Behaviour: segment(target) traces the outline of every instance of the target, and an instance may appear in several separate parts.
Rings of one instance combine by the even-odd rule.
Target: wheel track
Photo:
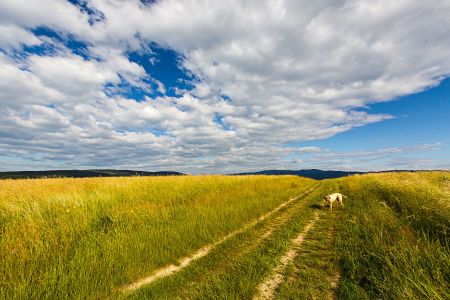
[[[331,289],[329,292],[329,299],[333,300],[337,299],[336,292],[337,289],[339,285],[341,278],[341,274],[339,270],[336,270],[336,271],[332,277],[330,279],[330,283]],[[333,225],[328,232],[328,238],[331,240],[335,234],[336,232],[336,227],[337,226]]]
[[[294,204],[288,207],[273,218],[269,218],[262,228],[258,229],[258,231],[263,231],[261,234],[249,240],[247,238],[238,246],[233,247],[234,250],[239,250],[231,254],[231,257],[226,257],[227,265],[230,266],[234,266],[232,262],[236,263],[243,257],[258,248],[297,213],[299,209],[303,209],[309,203],[302,201],[300,202],[294,202]],[[194,279],[195,282],[202,282],[207,281],[222,273],[230,272],[230,269],[223,269],[221,264],[203,271],[200,276]],[[194,294],[190,293],[186,294],[183,290],[179,291],[182,293],[177,295],[177,299],[201,299],[201,289],[198,289]],[[309,195],[312,189],[309,191],[295,198],[298,199],[303,196]],[[318,187],[315,185],[314,189]]]
[[[293,262],[298,253],[307,234],[311,229],[319,218],[318,212],[315,212],[313,219],[308,222],[305,226],[303,230],[297,237],[292,240],[292,246],[281,258],[277,266],[273,269],[273,273],[261,284],[258,287],[258,291],[256,295],[253,299],[255,300],[268,299],[274,299],[276,288],[283,282],[285,269],[289,264]]]
[[[288,272],[286,268],[283,280],[277,289],[277,293],[272,296],[275,298],[288,298],[292,299],[296,298],[327,299],[337,299],[337,290],[340,282],[341,276],[339,268],[333,258],[335,255],[333,251],[333,241],[336,230],[336,221],[339,217],[339,213],[331,213],[320,211],[320,219],[315,224],[314,228],[311,229],[296,257],[292,262],[293,270]],[[320,278],[320,284],[314,285],[313,281],[308,282],[304,285],[300,278],[307,276],[309,269],[315,266],[310,262],[320,258],[324,265],[318,265],[318,273],[315,269],[312,275],[315,278]],[[316,290],[311,294],[297,294],[291,291],[289,287],[294,285],[300,290]]]
[[[231,258],[228,258],[228,264],[234,265],[231,261],[236,263],[244,256],[258,248],[267,240],[294,217],[300,211],[304,211],[309,202],[301,201],[300,202],[296,202],[281,212],[277,216],[266,221],[260,231],[264,228],[265,232],[251,239],[251,243],[246,242],[245,245],[235,246],[234,249],[239,251],[234,252]],[[196,277],[196,281],[210,280],[221,273],[225,273],[232,270],[230,269],[225,270],[217,267],[220,271],[208,269],[205,273],[202,274],[202,279]],[[199,299],[203,297],[199,296],[192,296],[192,293],[189,296],[185,295],[177,296],[181,299],[190,299],[188,298]],[[318,185],[314,187],[317,188]],[[308,197],[310,195],[309,191]]]
[[[125,293],[132,292],[144,286],[176,273],[187,267],[193,262],[209,254],[216,247],[235,236],[255,226],[259,223],[265,220],[296,200],[297,200],[307,195],[317,188],[321,184],[318,183],[301,194],[284,202],[274,209],[262,215],[255,220],[232,232],[224,236],[218,240],[199,249],[197,251],[190,255],[180,259],[176,265],[172,264],[159,269],[155,270],[152,275],[145,277],[121,287],[118,292]],[[278,227],[282,225],[281,216],[273,221],[271,227],[258,239],[259,243],[271,235],[275,227]],[[277,226],[276,221],[278,220],[279,225]]]

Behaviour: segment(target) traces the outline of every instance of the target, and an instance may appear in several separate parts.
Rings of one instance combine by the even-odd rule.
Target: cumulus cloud
[[[41,43],[40,39],[35,36],[30,32],[20,27],[10,24],[6,25],[0,24],[0,48],[5,51],[9,51],[13,49],[17,49],[25,45],[37,45]]]
[[[89,19],[87,15],[82,13],[78,8],[67,1],[61,0],[19,0],[15,1],[1,0],[0,3],[0,24],[12,24],[26,28],[32,28],[38,26],[44,26],[67,32],[79,34],[84,33],[88,33],[91,29],[88,21]]]
[[[361,109],[370,104],[417,92],[437,84],[450,73],[450,2],[443,0],[430,2],[410,0],[394,1],[289,1],[245,1],[167,0],[146,4],[141,1],[95,0],[83,1],[83,8],[63,0],[27,1],[0,1],[0,149],[12,168],[25,158],[34,166],[49,165],[80,167],[116,167],[176,170],[198,172],[232,172],[264,167],[286,167],[286,156],[302,153],[316,154],[316,162],[349,159],[345,155],[322,153],[315,147],[291,148],[283,146],[289,143],[327,138],[356,127],[389,119],[390,115],[370,114]],[[151,53],[151,42],[178,52],[182,58],[179,67],[193,76],[193,89],[176,89],[177,97],[164,96],[167,90],[163,83],[146,72],[145,67],[130,59],[129,52]],[[155,89],[163,95],[155,98],[143,97],[138,101],[125,93],[127,88],[137,89],[148,95]],[[52,44],[53,53],[25,52],[23,46],[36,46],[43,43]],[[71,39],[82,42],[86,49],[81,56],[63,42]],[[49,28],[62,38],[39,37],[32,32],[36,28]],[[365,156],[384,155],[364,152]],[[149,65],[154,66],[158,56]]]

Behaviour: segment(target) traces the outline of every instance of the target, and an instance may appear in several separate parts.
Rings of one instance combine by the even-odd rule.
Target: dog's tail
[[[340,194],[344,197],[342,198],[348,198],[348,197],[342,194]]]

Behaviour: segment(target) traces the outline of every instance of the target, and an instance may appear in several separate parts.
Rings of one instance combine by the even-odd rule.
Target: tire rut
[[[330,279],[330,283],[331,289],[329,293],[329,299],[335,300],[336,298],[337,300],[336,291],[339,285],[341,278],[341,274],[339,270],[338,269]],[[328,236],[331,240],[332,239],[336,231],[336,229],[334,225],[329,229]]]
[[[232,261],[236,262],[244,256],[253,251],[271,237],[274,232],[275,232],[285,224],[297,213],[299,208],[303,208],[308,202],[296,202],[281,212],[276,216],[267,220],[263,227],[259,229],[262,233],[252,239],[249,244],[249,240],[243,241],[244,245],[232,248],[237,251],[230,254],[233,256],[226,259],[228,264]],[[196,278],[195,281],[202,282],[214,277],[220,273],[228,272],[219,265],[204,271],[201,276]],[[203,298],[197,293],[201,291],[199,290],[191,294],[187,294],[182,291],[177,295],[177,299],[198,299]],[[298,199],[311,193],[312,189],[310,189],[299,196],[295,198]],[[318,185],[313,188],[316,189]]]
[[[193,262],[207,255],[215,248],[226,241],[239,234],[253,227],[259,223],[267,219],[291,203],[307,195],[317,188],[321,184],[317,184],[299,195],[284,202],[272,210],[259,217],[255,220],[232,232],[224,236],[218,240],[199,249],[197,251],[190,255],[180,259],[177,264],[171,264],[154,271],[152,275],[142,278],[119,288],[119,293],[127,293],[132,292],[144,286],[176,273],[188,266]],[[265,239],[271,235],[274,229],[274,228],[269,227],[269,229],[261,238]]]
[[[261,284],[259,285],[257,295],[252,299],[256,300],[267,299],[274,299],[276,289],[283,281],[286,268],[295,258],[300,250],[305,237],[314,225],[319,218],[319,214],[315,211],[314,218],[307,223],[303,230],[296,238],[292,240],[292,246],[281,258],[277,266],[273,269],[273,273]]]

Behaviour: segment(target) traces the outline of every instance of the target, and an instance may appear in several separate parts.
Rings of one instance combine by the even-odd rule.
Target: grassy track
[[[288,205],[308,194],[317,187],[317,185],[305,191],[301,195],[292,198],[276,207],[276,208],[260,216],[256,219],[244,225],[240,228],[230,233],[211,243],[204,246],[189,256],[183,258],[176,263],[169,265],[157,270],[151,275],[133,282],[119,289],[123,293],[131,292],[162,278],[167,277],[178,272],[197,260],[209,254],[213,250],[228,240],[250,229],[269,218]],[[271,227],[263,236],[269,236],[272,231]]]
[[[278,289],[276,299],[335,299],[336,288],[340,281],[339,256],[334,247],[334,241],[337,233],[336,228],[341,219],[343,211],[338,205],[332,212],[317,206],[319,214],[319,219],[305,238],[298,255],[294,261],[285,272],[285,279]],[[333,190],[337,190],[335,182],[328,182],[329,187],[333,187]]]
[[[290,247],[290,240],[299,234],[314,214],[316,208],[311,208],[313,203],[317,204],[322,189],[318,188],[305,197],[299,199],[263,222],[228,241],[219,247],[209,255],[176,274],[166,279],[144,287],[133,294],[125,295],[129,299],[173,299],[178,297],[182,299],[250,299],[256,294],[258,285],[270,272],[275,266],[279,257]]]
[[[339,179],[321,181],[319,187],[293,201],[286,201],[316,185],[317,181],[288,176],[278,177],[253,176],[245,177],[208,176],[151,178],[118,178],[0,181],[0,298],[103,299],[251,299],[259,295],[260,286],[275,275],[280,279],[266,299],[450,299],[450,172],[420,172],[358,175]],[[121,287],[152,274],[158,269],[172,264],[176,272],[123,294]],[[323,204],[322,197],[332,192],[341,192],[347,196],[344,209],[338,205],[331,213]],[[180,259],[191,255],[206,245],[212,245],[205,253],[181,267],[176,266]],[[295,241],[301,235],[301,242]]]

